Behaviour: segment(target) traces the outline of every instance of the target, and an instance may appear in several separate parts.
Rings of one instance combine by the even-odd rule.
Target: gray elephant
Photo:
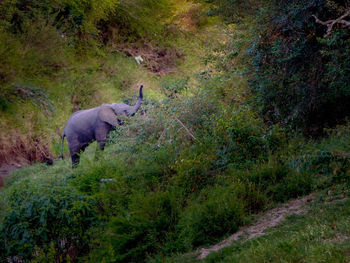
[[[73,168],[79,163],[80,158],[79,156],[92,141],[97,141],[101,150],[104,150],[107,135],[115,126],[124,124],[116,117],[121,116],[134,116],[140,107],[143,97],[143,93],[142,91],[143,87],[141,84],[139,91],[139,97],[137,103],[133,106],[122,103],[102,104],[101,106],[90,109],[78,111],[72,114],[66,124],[62,137],[61,154],[61,158],[63,158],[63,151],[64,137],[67,137]]]

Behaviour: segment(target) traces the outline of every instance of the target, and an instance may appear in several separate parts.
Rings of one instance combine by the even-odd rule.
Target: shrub
[[[342,152],[337,152],[336,150],[328,151],[324,149],[315,149],[311,151],[307,151],[300,157],[295,159],[294,161],[300,171],[306,174],[318,175],[318,186],[322,188],[331,186],[335,184],[344,183],[349,184],[350,182],[349,171],[350,173],[350,162],[349,157],[346,153]]]
[[[237,231],[238,227],[243,223],[245,215],[244,205],[244,201],[238,198],[237,194],[239,190],[234,187],[222,187],[219,186],[203,190],[198,198],[185,209],[180,219],[177,227],[179,232],[178,242],[182,244],[183,250],[187,251],[199,246],[212,243],[216,241],[223,236]]]
[[[87,33],[96,33],[96,25],[99,21],[108,17],[108,15],[114,11],[118,2],[109,0],[99,1],[90,0],[86,1],[68,0],[54,1],[50,0],[40,1],[30,1],[30,2],[22,0],[10,1],[6,0],[1,2],[0,9],[0,14],[3,19],[1,25],[7,30],[14,33],[21,33],[26,32],[26,27],[35,21],[41,18],[46,19],[48,23],[65,33],[72,34],[78,36],[78,33],[82,34]]]
[[[46,253],[50,248],[50,243],[53,243],[58,257],[65,255],[72,249],[77,251],[77,255],[85,254],[88,247],[86,232],[91,226],[96,219],[92,201],[64,183],[60,182],[50,183],[40,183],[37,185],[27,185],[19,184],[13,186],[8,198],[7,210],[5,211],[1,226],[1,231],[3,234],[3,242],[5,245],[5,253],[6,257],[12,258],[16,257],[20,259],[29,260],[40,249]]]
[[[274,201],[280,202],[290,200],[288,199],[294,198],[310,193],[313,188],[313,184],[315,180],[311,175],[304,173],[299,173],[294,170],[286,165],[279,163],[274,163],[261,166],[255,167],[252,171],[240,173],[238,174],[238,178],[246,184],[252,183],[258,189],[258,192],[262,192],[266,197]]]
[[[239,168],[250,166],[250,165],[266,158],[265,153],[273,150],[276,143],[270,144],[269,142],[269,138],[272,134],[269,135],[263,124],[251,110],[243,108],[238,110],[228,110],[216,115],[213,120],[213,127],[211,135],[212,143],[216,147],[217,167],[221,169],[225,169],[229,166],[233,166]]]
[[[231,23],[240,22],[245,14],[254,10],[255,9],[250,7],[255,4],[254,1],[230,0],[207,0],[208,2],[212,2],[215,4],[215,8],[212,8],[210,14],[217,14],[222,17],[225,22]]]
[[[285,127],[303,130],[304,134],[314,136],[322,134],[325,127],[331,127],[343,122],[350,114],[348,101],[350,97],[349,83],[350,79],[349,64],[350,45],[348,40],[350,32],[349,28],[335,28],[329,38],[324,39],[325,27],[316,23],[312,15],[316,15],[322,20],[327,20],[339,17],[346,8],[344,2],[336,4],[334,9],[334,1],[319,0],[307,1],[295,0],[291,1],[269,1],[266,8],[262,9],[258,18],[257,37],[251,51],[254,69],[251,74],[252,86],[255,96],[255,105],[265,120],[271,123],[281,122]]]
[[[90,258],[91,262],[142,262],[149,256],[158,251],[167,241],[167,237],[176,224],[177,216],[179,212],[177,201],[175,196],[169,192],[153,192],[145,193],[141,190],[139,191],[134,191],[126,208],[118,207],[118,212],[116,216],[112,217],[98,239],[98,243],[95,250],[91,251]]]
[[[198,192],[209,184],[215,183],[217,178],[216,173],[213,169],[215,162],[214,155],[204,154],[192,154],[191,156],[185,155],[181,156],[175,163],[172,168],[176,171],[176,177],[172,178],[171,183],[181,187],[188,194],[195,192]]]

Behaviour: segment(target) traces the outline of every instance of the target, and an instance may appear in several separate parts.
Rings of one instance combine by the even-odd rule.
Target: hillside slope
[[[312,14],[324,20],[346,13],[348,4],[325,0],[299,1],[254,1],[224,0],[202,1],[169,0],[81,1],[77,0],[43,1],[6,0],[0,3],[0,57],[5,63],[0,65],[1,95],[0,161],[4,164],[34,164],[12,172],[0,192],[0,262],[136,262],[199,261],[192,252],[205,247],[210,247],[254,223],[254,218],[302,197],[317,193],[307,214],[292,217],[280,231],[242,243],[238,242],[220,252],[208,256],[205,261],[279,261],[285,257],[291,261],[348,260],[348,231],[340,225],[348,219],[348,200],[330,206],[321,200],[335,194],[344,199],[349,197],[350,175],[350,131],[347,121],[349,103],[344,103],[349,93],[349,27],[336,24],[328,39],[324,37],[325,26],[317,23]],[[143,114],[137,114],[110,132],[105,152],[96,154],[94,142],[82,153],[80,165],[72,170],[66,144],[64,150],[67,159],[58,160],[60,136],[66,121],[74,111],[112,102],[133,103],[137,97],[137,86],[144,84]],[[139,65],[134,56],[141,56],[145,61]],[[320,236],[333,240],[319,244]],[[294,252],[298,249],[302,250],[301,256]],[[325,214],[316,219],[315,213]]]
[[[14,22],[3,20],[1,35],[3,51],[1,58],[8,67],[2,67],[0,106],[1,113],[0,120],[0,171],[57,158],[59,151],[59,143],[65,123],[73,111],[97,106],[103,103],[124,102],[132,103],[137,95],[137,86],[142,83],[146,88],[146,102],[159,101],[165,97],[163,90],[167,79],[172,80],[182,79],[190,82],[194,72],[206,70],[200,58],[204,53],[206,48],[203,39],[205,35],[215,35],[219,31],[210,29],[214,24],[200,14],[208,7],[188,1],[162,1],[154,5],[172,10],[160,17],[156,16],[163,10],[151,11],[150,5],[152,1],[145,1],[134,10],[135,15],[142,15],[144,25],[140,28],[139,21],[129,21],[130,31],[120,32],[119,17],[109,14],[111,20],[108,30],[100,25],[97,19],[91,30],[100,30],[99,39],[90,39],[96,33],[84,32],[85,28],[80,29],[87,35],[87,41],[75,38],[81,33],[58,27],[51,20],[47,21],[36,12],[50,12],[50,8],[55,11],[61,5],[71,8],[69,1],[50,5],[50,0],[46,4],[48,9],[34,1],[30,10],[24,11],[26,3],[5,1],[0,10],[5,17],[15,16],[17,11],[22,17],[21,33],[17,32]],[[32,26],[24,24],[32,19],[31,14],[38,19]],[[138,65],[135,60],[136,55],[144,59],[142,65]],[[80,14],[87,17],[97,15],[92,7],[91,13]],[[152,27],[153,21],[158,19],[159,27]],[[141,13],[142,4],[148,13]],[[123,6],[116,7],[118,13]],[[100,14],[104,20],[107,14]],[[105,41],[104,45],[95,41]],[[123,3],[133,5],[132,1]],[[156,37],[161,31],[164,35]],[[125,16],[132,16],[128,12]]]

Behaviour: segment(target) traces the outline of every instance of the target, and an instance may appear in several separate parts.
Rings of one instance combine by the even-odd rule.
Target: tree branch
[[[350,15],[350,8],[348,8],[343,15],[336,19],[326,21],[322,21],[319,19],[314,15],[313,14],[314,19],[315,17],[316,23],[326,26],[327,26],[327,32],[324,37],[325,38],[327,38],[331,33],[334,25],[337,24],[342,24],[348,27],[350,27],[350,21],[343,20]]]
[[[174,117],[174,118],[177,122],[181,124],[182,126],[193,139],[196,140],[197,139],[189,129],[175,116]]]
[[[166,129],[164,129],[159,138],[157,143],[157,147],[159,148],[163,138],[166,132]]]

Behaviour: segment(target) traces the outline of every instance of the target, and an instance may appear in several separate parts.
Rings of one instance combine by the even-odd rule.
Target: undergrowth
[[[57,162],[52,168],[37,166],[15,172],[2,195],[2,224],[4,232],[1,241],[5,246],[4,255],[20,256],[34,259],[43,253],[51,253],[53,245],[57,257],[81,257],[90,262],[102,261],[109,262],[138,262],[164,258],[174,253],[187,252],[204,245],[209,245],[234,232],[241,226],[248,223],[252,215],[287,200],[308,194],[312,191],[329,188],[341,184],[349,185],[349,156],[340,154],[347,151],[349,134],[345,129],[343,133],[316,143],[286,141],[284,133],[276,127],[265,127],[248,108],[228,111],[225,107],[213,104],[211,108],[208,92],[204,90],[188,101],[180,96],[158,106],[150,102],[146,105],[148,117],[137,115],[110,135],[110,145],[101,159],[95,161],[93,146],[83,156],[81,164],[77,169],[69,170],[69,160]],[[43,203],[47,203],[47,210],[57,213],[66,206],[70,207],[65,217],[74,229],[76,223],[85,229],[79,234],[69,231],[75,237],[55,235],[57,231],[64,233],[68,223],[61,226],[45,224],[45,232],[51,241],[44,242],[34,236],[28,241],[25,232],[38,233],[40,224],[51,220],[44,206],[37,207],[37,192],[42,193]],[[90,220],[82,223],[71,207],[76,207],[77,214],[91,215]],[[26,204],[15,198],[17,192],[26,197]],[[59,196],[69,194],[62,209]],[[12,220],[16,221],[17,231],[9,231]],[[207,114],[197,115],[196,109],[206,109]],[[69,247],[61,247],[62,240],[67,240]],[[36,218],[42,223],[27,224]],[[89,253],[85,255],[86,250],[82,244],[89,245]],[[22,204],[27,208],[22,212]],[[30,187],[23,188],[24,183]]]

